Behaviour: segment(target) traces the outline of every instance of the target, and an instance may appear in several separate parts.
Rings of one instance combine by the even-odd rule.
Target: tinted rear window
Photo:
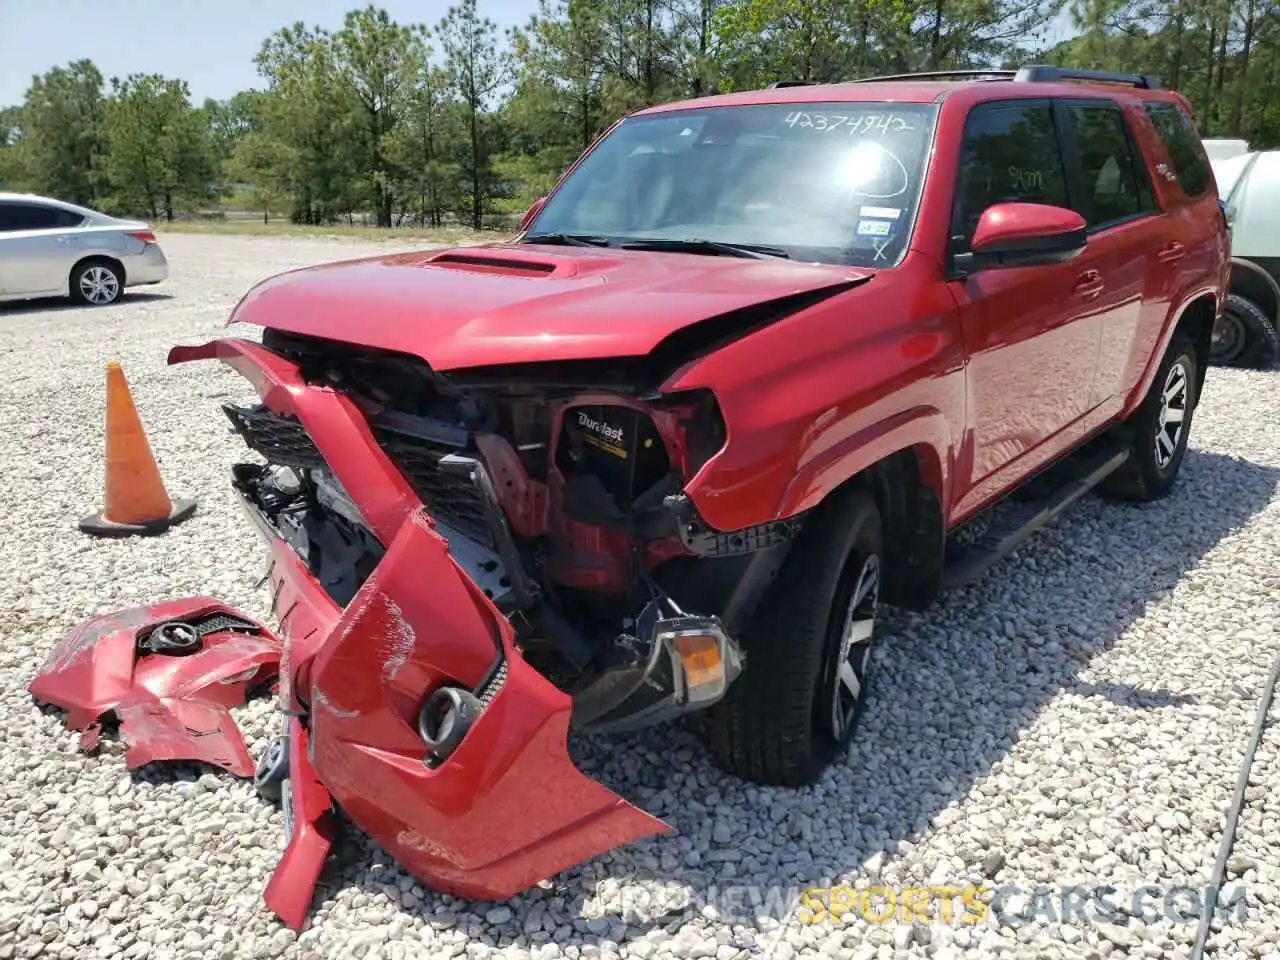
[[[1078,199],[1077,209],[1092,226],[1120,221],[1155,209],[1144,165],[1134,154],[1120,109],[1111,102],[1099,100],[1092,102],[1076,102],[1067,104],[1066,119],[1074,133],[1079,155],[1079,169],[1084,195]]]
[[[1190,197],[1198,196],[1206,190],[1210,181],[1209,165],[1191,117],[1179,105],[1168,103],[1147,103],[1146,107],[1147,113],[1165,146],[1184,194]]]

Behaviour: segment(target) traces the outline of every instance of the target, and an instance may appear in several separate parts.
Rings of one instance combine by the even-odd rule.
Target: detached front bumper
[[[315,853],[327,847],[327,828],[314,791],[318,785],[403,866],[435,890],[473,899],[501,899],[622,843],[671,829],[575,769],[566,750],[572,700],[523,660],[509,621],[450,555],[449,545],[408,484],[378,445],[361,413],[341,393],[304,383],[295,365],[251,341],[230,339],[170,351],[170,363],[218,358],[248,378],[270,411],[296,419],[386,551],[345,608],[338,606],[267,519],[246,498],[246,508],[268,544],[273,605],[284,644],[279,690],[285,711],[308,718],[307,730],[293,723],[290,779],[315,775],[306,791],[292,790],[293,834],[267,898],[286,922],[298,926],[319,867]],[[475,715],[446,753],[431,750],[418,725],[426,700],[443,689],[474,697]]]

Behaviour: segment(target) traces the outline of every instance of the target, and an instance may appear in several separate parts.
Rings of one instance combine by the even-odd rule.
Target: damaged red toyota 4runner
[[[266,896],[279,916],[300,925],[330,841],[332,802],[430,887],[469,898],[505,898],[577,862],[666,827],[574,768],[565,749],[569,730],[624,731],[706,709],[711,752],[725,770],[763,784],[804,785],[843,753],[862,713],[878,602],[922,610],[945,588],[968,582],[1091,487],[1146,501],[1168,492],[1182,460],[1227,279],[1226,223],[1184,99],[1145,78],[1034,68],[975,77],[921,75],[821,86],[795,84],[644,109],[615,125],[530,212],[514,242],[371,258],[293,271],[253,287],[230,319],[263,327],[262,341],[232,338],[172,350],[170,363],[219,358],[253,383],[261,403],[224,409],[254,457],[234,466],[234,486],[270,548],[273,606],[284,645],[279,684],[287,732],[258,768],[263,792],[284,795],[290,842]],[[1015,490],[1017,507],[959,550],[957,533]]]

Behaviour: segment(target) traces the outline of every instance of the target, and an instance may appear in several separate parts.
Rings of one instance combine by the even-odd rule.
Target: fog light
[[[683,617],[658,622],[658,641],[668,644],[675,652],[682,670],[686,703],[691,706],[716,700],[723,695],[728,685],[738,674],[739,664],[736,649],[715,618]]]
[[[428,749],[427,762],[430,767],[444,761],[458,746],[483,709],[480,702],[471,691],[461,688],[445,686],[437,689],[425,700],[418,717],[419,733]]]

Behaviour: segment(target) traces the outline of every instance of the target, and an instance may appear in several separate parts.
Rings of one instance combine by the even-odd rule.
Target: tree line
[[[551,186],[561,171],[612,122],[633,109],[662,101],[761,86],[778,79],[836,81],[887,73],[1014,66],[1027,62],[1151,73],[1192,100],[1202,135],[1245,137],[1257,148],[1280,144],[1280,0],[648,0],[543,0],[527,25],[502,33],[473,0],[460,0],[434,25],[398,23],[375,4],[351,10],[335,31],[294,22],[266,38],[254,59],[263,87],[196,105],[184,80],[143,73],[107,80],[90,60],[74,61],[32,78],[22,104],[0,109],[0,187],[38,192],[106,210],[168,220],[232,203],[311,225],[363,219],[381,225],[437,226],[457,220],[476,228],[520,210]],[[1065,9],[1077,35],[1050,46],[1043,30]]]

